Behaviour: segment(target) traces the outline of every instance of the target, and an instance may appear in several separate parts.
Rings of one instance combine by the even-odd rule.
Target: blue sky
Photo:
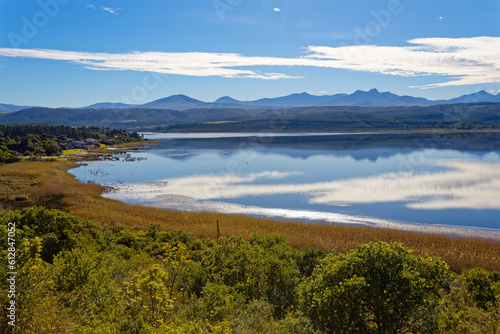
[[[367,90],[371,88],[433,99],[450,98],[484,89],[495,94],[500,91],[500,2],[496,0],[474,1],[376,0],[207,0],[203,1],[137,0],[40,0],[0,0],[0,103],[57,107],[77,107],[99,102],[143,103],[174,94],[183,94],[210,102],[225,94],[241,100],[280,96],[306,91],[313,94],[351,93],[358,89]]]

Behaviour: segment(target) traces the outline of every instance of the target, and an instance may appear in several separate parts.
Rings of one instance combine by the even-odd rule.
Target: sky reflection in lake
[[[116,161],[93,162],[72,171],[79,179],[113,186],[116,190],[105,195],[126,202],[185,210],[204,210],[331,222],[371,224],[401,228],[419,228],[442,225],[476,227],[500,230],[500,160],[497,134],[469,138],[423,135],[419,137],[400,135],[315,136],[303,137],[257,138],[207,138],[166,140],[148,151],[132,154],[148,159],[134,162]]]

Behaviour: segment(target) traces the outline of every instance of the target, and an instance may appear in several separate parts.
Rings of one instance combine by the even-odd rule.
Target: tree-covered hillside
[[[79,127],[43,125],[31,125],[24,124],[20,125],[0,125],[0,164],[18,161],[21,156],[57,156],[62,154],[63,149],[70,148],[98,147],[101,144],[105,145],[110,144],[117,144],[125,142],[133,142],[141,140],[141,136],[136,132],[131,133],[127,131],[107,128],[87,127]]]
[[[21,110],[17,112],[0,115],[0,123],[7,124],[34,123],[49,123],[55,125],[86,126],[107,127],[137,131],[153,130],[163,131],[302,131],[412,130],[423,129],[500,129],[500,103],[480,103],[423,106],[411,107],[400,106],[392,107],[326,106],[319,107],[269,108],[246,110],[242,108],[227,107],[209,108],[197,108],[178,111],[176,110],[137,108],[123,109],[65,109],[33,108]]]

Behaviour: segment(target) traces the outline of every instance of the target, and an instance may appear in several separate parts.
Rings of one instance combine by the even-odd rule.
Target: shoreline
[[[223,237],[240,236],[246,240],[253,233],[279,233],[286,237],[290,245],[298,249],[315,248],[330,252],[345,253],[355,249],[359,244],[382,241],[389,242],[400,242],[418,254],[427,254],[440,257],[446,261],[454,271],[458,272],[469,267],[482,267],[488,270],[500,271],[500,242],[474,237],[451,237],[441,234],[404,231],[368,226],[347,226],[336,224],[311,224],[294,220],[258,218],[239,214],[176,211],[129,204],[103,197],[104,187],[96,184],[87,184],[79,182],[67,170],[79,166],[75,162],[65,161],[41,162],[31,161],[0,165],[0,175],[3,179],[0,188],[3,194],[8,189],[12,200],[1,202],[3,209],[16,209],[36,205],[59,209],[87,220],[97,221],[105,224],[144,227],[156,224],[164,231],[182,230],[203,238],[215,239],[217,234],[216,222],[220,222],[220,232]],[[15,202],[14,198],[24,198]]]
[[[297,221],[307,224],[357,226],[385,229],[403,232],[414,232],[424,234],[434,234],[455,237],[478,238],[500,242],[500,229],[457,225],[416,223],[362,216],[350,215],[332,212],[274,208],[267,208],[215,201],[199,201],[179,195],[162,194],[154,190],[150,190],[147,203],[134,205],[170,210],[200,213],[205,212],[214,214],[231,215],[245,215],[252,217],[266,219],[281,219],[285,221]],[[124,195],[116,185],[104,185],[107,190],[101,196],[127,204],[127,200],[131,200],[134,194]],[[161,186],[165,181],[147,182],[153,186]],[[126,184],[124,187],[129,188]]]
[[[405,232],[414,232],[426,234],[436,234],[457,237],[469,237],[500,241],[500,229],[489,227],[479,227],[464,225],[440,224],[387,219],[368,216],[350,215],[327,211],[321,211],[293,209],[284,209],[277,207],[271,208],[245,205],[220,201],[198,201],[192,198],[168,193],[161,189],[164,185],[164,180],[153,181],[122,185],[116,184],[102,184],[108,189],[101,196],[111,199],[120,201],[126,204],[131,202],[135,205],[171,210],[182,212],[186,211],[198,213],[206,212],[214,214],[247,215],[251,217],[297,221],[307,224],[338,224],[388,229]],[[143,199],[142,204],[132,199],[139,198]],[[146,182],[151,189],[144,189]],[[195,135],[203,135],[201,132]],[[230,135],[235,134],[223,133]]]
[[[459,130],[425,129],[423,130],[398,130],[362,131],[296,131],[260,131],[256,132],[248,131],[241,131],[237,132],[231,131],[171,131],[165,132],[143,131],[139,131],[139,133],[162,134],[219,134],[276,134],[309,134],[314,135],[318,134],[329,135],[334,135],[341,134],[343,135],[360,134],[416,134],[420,133],[425,134],[447,134],[470,133],[500,133],[500,129],[465,130]]]

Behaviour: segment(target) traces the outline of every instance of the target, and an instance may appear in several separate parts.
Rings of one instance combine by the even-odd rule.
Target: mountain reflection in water
[[[93,162],[72,171],[79,179],[113,186],[115,190],[104,196],[127,202],[181,210],[204,210],[307,220],[379,225],[397,228],[446,229],[462,230],[461,226],[471,233],[471,228],[484,228],[496,230],[487,232],[491,237],[500,233],[500,138],[498,133],[467,134],[420,134],[290,135],[276,137],[253,135],[219,138],[215,135],[203,135],[209,138],[195,138],[191,135],[177,136],[182,138],[171,139],[167,137],[147,151],[131,153],[148,159],[136,162],[112,161]],[[106,171],[103,175],[90,172],[98,169]]]

